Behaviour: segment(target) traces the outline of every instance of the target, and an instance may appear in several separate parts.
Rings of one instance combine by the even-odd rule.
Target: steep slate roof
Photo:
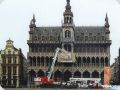
[[[78,26],[74,28],[75,36],[77,35],[81,35],[79,34],[84,33],[84,35],[89,35],[89,33],[93,33],[91,34],[96,35],[99,33],[101,34],[101,32],[103,36],[105,33],[105,27],[103,26]],[[36,34],[44,35],[44,36],[48,35],[57,36],[55,35],[60,35],[62,28],[63,27],[37,27],[36,30]]]
[[[33,34],[33,40],[43,41],[47,42],[46,41],[50,42],[48,41],[54,41],[55,42],[60,41],[61,31],[62,33],[62,27],[60,26],[56,26],[58,27],[37,27],[35,28],[35,32]],[[96,36],[97,37],[101,37],[101,39],[103,35],[105,39],[106,33],[106,31],[104,26],[76,26],[78,27],[74,27],[74,35],[75,41],[82,41],[80,39],[81,35],[84,34],[82,37],[86,37],[87,35],[88,39],[90,34],[91,36],[89,37],[93,36],[92,37]],[[86,39],[84,38],[82,39],[81,37],[82,40]]]
[[[79,27],[75,27],[75,35],[81,35],[79,34],[84,33],[84,35],[89,35],[89,33],[93,33],[91,34],[96,35],[99,33],[101,34],[101,32],[103,36],[105,33],[105,27],[103,26],[77,26]]]
[[[51,36],[59,35],[62,29],[61,27],[37,27],[36,29],[36,33],[38,33],[42,35],[46,35],[44,36],[49,35],[53,35]]]

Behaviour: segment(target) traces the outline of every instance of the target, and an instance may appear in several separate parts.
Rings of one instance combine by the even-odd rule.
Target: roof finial
[[[30,27],[32,27],[36,26],[35,21],[36,23],[35,14],[33,14],[33,17],[30,23]]]
[[[105,21],[108,21],[108,17],[106,12],[106,16]]]
[[[70,3],[70,0],[67,0],[67,3]]]
[[[70,1],[71,0],[65,0],[67,1],[66,10],[71,10]]]
[[[33,14],[33,19],[32,20],[35,25],[36,19],[35,18],[35,14]]]
[[[106,12],[105,23],[105,27],[108,27],[108,29],[110,25],[109,24],[108,16]]]

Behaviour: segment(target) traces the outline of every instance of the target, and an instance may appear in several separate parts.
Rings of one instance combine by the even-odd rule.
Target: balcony
[[[76,45],[77,43],[84,44],[111,44],[113,42],[111,40],[108,40],[104,41],[76,41]]]
[[[39,41],[27,40],[27,44],[32,44],[33,43],[38,44],[42,43],[40,44],[44,43],[42,44],[47,44],[50,43],[48,44],[52,43],[50,44],[56,43],[54,44],[59,43],[60,43],[59,39],[58,41]]]
[[[36,56],[50,56],[48,57],[54,56],[54,53],[43,53],[37,52],[39,53],[32,52],[34,53],[30,52],[30,54],[28,51],[27,55],[28,57],[31,56],[31,57]]]

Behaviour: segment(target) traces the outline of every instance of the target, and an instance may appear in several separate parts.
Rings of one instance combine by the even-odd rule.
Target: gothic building
[[[101,78],[101,77],[103,74],[103,68],[110,65],[110,49],[111,41],[109,37],[110,32],[109,29],[109,25],[107,13],[105,19],[105,24],[102,26],[75,26],[74,20],[73,18],[74,16],[72,11],[71,10],[70,0],[67,0],[67,4],[66,4],[64,13],[63,14],[63,18],[64,20],[61,26],[47,27],[42,27],[36,26],[36,22],[35,15],[33,17],[29,26],[30,28],[29,35],[29,39],[27,42],[27,43],[29,47],[28,57],[29,63],[28,71],[29,73],[29,80],[32,82],[34,77],[44,76],[49,69],[50,66],[52,62],[52,58],[54,57],[55,51],[57,47],[62,48],[63,48],[69,52],[74,53],[76,59],[70,62],[62,62],[59,60],[57,60],[55,66],[53,74],[53,78],[54,77],[56,81],[65,80],[63,81],[68,81],[70,77],[87,78]]]
[[[1,85],[4,87],[20,87],[24,85],[26,85],[27,81],[27,76],[25,72],[27,72],[27,71],[23,65],[25,65],[25,62],[26,60],[21,50],[22,49],[18,49],[14,47],[13,42],[13,41],[9,39],[9,40],[6,41],[6,45],[5,49],[0,51],[1,57],[1,72],[0,70],[1,74],[1,78],[0,76],[1,80]]]

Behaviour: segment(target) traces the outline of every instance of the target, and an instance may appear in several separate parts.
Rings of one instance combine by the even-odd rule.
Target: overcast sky
[[[29,37],[28,30],[29,32],[29,24],[33,14],[33,12],[36,16],[37,26],[61,26],[61,20],[63,20],[63,13],[65,9],[66,1],[67,0],[3,0],[2,4],[1,2],[0,5],[0,49],[4,49],[5,48],[6,40],[10,39],[8,38],[10,37],[14,42],[15,47],[20,48],[22,48],[22,50],[25,56],[27,57],[28,48],[27,41]],[[113,63],[115,58],[118,56],[118,50],[120,46],[120,4],[115,0],[71,0],[72,12],[73,10],[74,17],[74,21],[76,26],[103,26],[105,22],[105,15],[107,11],[109,19],[110,27],[110,37],[112,41],[111,50],[111,63]]]

